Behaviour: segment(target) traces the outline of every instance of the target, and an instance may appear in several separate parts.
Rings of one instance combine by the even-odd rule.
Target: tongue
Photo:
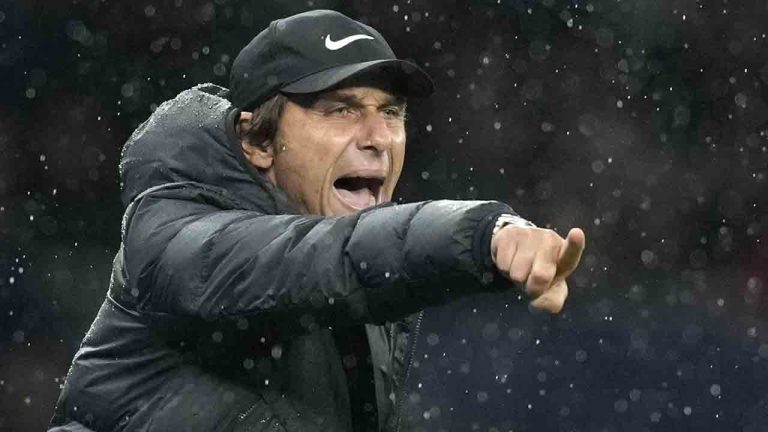
[[[354,190],[349,190],[340,188],[336,188],[336,190],[341,199],[349,205],[355,208],[362,209],[375,205],[376,202],[373,193],[366,187]]]

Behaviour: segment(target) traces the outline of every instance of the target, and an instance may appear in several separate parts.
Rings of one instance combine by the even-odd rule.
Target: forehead
[[[346,86],[322,92],[317,95],[317,100],[345,101],[350,102],[365,102],[370,103],[374,102],[382,105],[405,104],[405,98],[394,93],[389,89],[371,86]]]
[[[301,100],[303,105],[311,105],[320,100],[326,100],[343,99],[349,102],[357,100],[374,98],[379,103],[405,105],[406,101],[404,87],[401,76],[387,69],[374,69],[348,78],[328,89],[316,93],[300,95],[291,95]]]
[[[308,94],[297,94],[289,95],[290,99],[300,105],[306,107],[310,107],[320,103],[325,103],[340,102],[350,104],[375,104],[380,106],[399,105],[405,106],[406,102],[406,98],[394,92],[390,89],[376,86],[358,85],[348,85],[346,86],[338,86],[334,88],[320,92]]]

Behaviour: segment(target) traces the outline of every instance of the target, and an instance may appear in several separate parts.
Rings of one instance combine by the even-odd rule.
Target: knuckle
[[[527,238],[530,234],[530,229],[524,227],[514,226],[509,226],[506,228],[509,228],[510,235],[514,236],[515,239],[522,239]]]
[[[512,280],[516,282],[521,283],[525,282],[527,279],[527,274],[523,271],[519,269],[511,268],[513,269],[509,270],[509,274]]]
[[[514,233],[509,230],[505,228],[497,232],[495,236],[500,248],[503,247],[507,247],[512,244],[513,244],[515,240]]]
[[[555,241],[560,242],[564,239],[555,231],[550,229],[551,230],[546,230],[548,231],[547,234],[552,241]]]
[[[526,235],[525,230],[520,229],[519,227],[511,226],[507,226],[504,231],[506,231],[507,236],[511,242],[516,242],[525,237]]]
[[[555,248],[560,249],[565,241],[555,232],[550,230],[545,237],[545,241],[548,247],[555,249]]]
[[[551,276],[548,271],[539,269],[532,272],[530,276],[530,279],[532,283],[540,286],[548,284],[551,280]]]
[[[509,259],[507,254],[498,254],[497,257],[496,261],[496,265],[497,269],[503,273],[508,274],[509,272]]]
[[[497,246],[499,253],[505,252],[505,253],[509,252],[513,247],[514,249],[514,243],[513,239],[508,236],[505,236],[500,238],[497,244]]]
[[[525,285],[525,292],[529,297],[536,298],[542,296],[546,292],[546,288],[541,285],[531,281],[528,281]]]

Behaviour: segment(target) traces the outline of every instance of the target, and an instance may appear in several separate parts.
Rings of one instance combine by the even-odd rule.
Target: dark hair
[[[274,143],[278,129],[280,119],[285,105],[288,99],[285,95],[278,93],[263,103],[253,111],[253,115],[247,128],[240,131],[240,136],[248,141],[250,145],[256,146],[265,149],[270,143]]]

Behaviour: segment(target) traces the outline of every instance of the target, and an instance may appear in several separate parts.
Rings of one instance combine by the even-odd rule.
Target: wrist
[[[488,252],[490,256],[490,260],[495,266],[496,252],[496,234],[507,226],[512,226],[522,228],[534,228],[537,226],[529,221],[515,214],[505,213],[497,216],[495,220],[489,241],[485,243],[488,248]]]
[[[536,225],[529,221],[515,214],[508,213],[504,213],[499,215],[496,219],[491,233],[491,238],[499,231],[506,226],[510,225],[514,226],[523,227],[536,227]]]
[[[491,245],[494,234],[498,232],[503,227],[509,225],[535,227],[533,223],[513,213],[509,209],[506,211],[496,211],[486,216],[479,224],[475,235],[473,248],[476,261],[482,270],[491,270],[495,269],[492,253]]]

